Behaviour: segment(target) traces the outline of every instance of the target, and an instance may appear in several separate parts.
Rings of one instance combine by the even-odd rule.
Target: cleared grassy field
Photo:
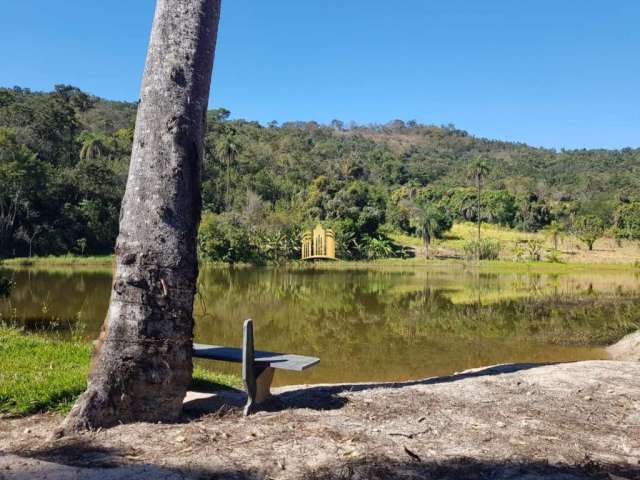
[[[595,242],[593,250],[589,251],[584,243],[572,235],[566,234],[559,237],[558,242],[559,258],[560,262],[590,264],[633,264],[640,261],[640,242],[623,240],[619,242],[611,238],[600,238]],[[543,232],[529,233],[490,224],[482,224],[481,232],[482,238],[500,241],[501,249],[500,260],[515,260],[517,256],[516,251],[524,249],[524,259],[527,255],[525,243],[532,240],[541,242],[543,258],[548,257],[553,248],[553,242],[551,237]],[[450,231],[446,233],[444,238],[433,240],[431,251],[431,256],[438,258],[461,258],[463,254],[463,248],[466,243],[475,239],[477,235],[477,225],[471,222],[455,223]],[[424,253],[421,239],[404,235],[394,235],[393,239],[402,245],[409,246],[415,248],[418,257],[422,257]]]
[[[44,411],[68,411],[79,394],[85,390],[91,349],[91,345],[87,342],[59,340],[25,333],[13,327],[0,326],[0,413],[7,413],[23,415]],[[240,379],[232,375],[218,374],[196,367],[194,371],[193,388],[203,392],[229,387],[237,387],[241,384]]]

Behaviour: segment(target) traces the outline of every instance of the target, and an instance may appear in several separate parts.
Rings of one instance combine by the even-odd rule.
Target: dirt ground
[[[628,361],[593,361],[556,365],[507,365],[480,369],[450,376],[398,384],[369,384],[293,387],[278,390],[279,395],[268,411],[243,419],[239,409],[244,399],[242,392],[227,391],[217,395],[192,395],[186,405],[188,416],[181,424],[132,424],[52,441],[49,436],[62,418],[52,414],[0,420],[0,479],[186,479],[195,478],[282,479],[305,478],[313,479],[460,478],[478,479],[599,478],[611,480],[640,479],[640,363]]]
[[[621,340],[615,344],[607,348],[607,352],[609,357],[614,360],[631,361],[640,361],[640,331],[633,333],[626,336]]]

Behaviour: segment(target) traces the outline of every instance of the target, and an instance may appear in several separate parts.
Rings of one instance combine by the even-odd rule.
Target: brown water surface
[[[266,268],[228,269],[206,268],[201,271],[196,307],[196,340],[205,343],[240,346],[243,319],[254,318],[257,349],[313,355],[322,358],[319,366],[301,374],[277,373],[277,384],[404,380],[451,373],[485,365],[510,362],[551,362],[606,358],[602,346],[640,327],[640,278],[632,271],[548,274],[518,273],[484,273],[463,268],[302,269]],[[111,281],[110,270],[0,270],[5,275],[13,276],[16,286],[8,299],[0,300],[0,320],[63,335],[79,332],[88,339],[96,336],[106,313]],[[239,366],[213,362],[201,363],[213,369],[238,373]]]

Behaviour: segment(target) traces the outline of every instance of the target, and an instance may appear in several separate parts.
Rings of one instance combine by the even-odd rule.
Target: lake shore
[[[605,271],[621,271],[640,270],[640,266],[632,261],[607,263],[591,262],[572,262],[568,263],[554,262],[538,262],[503,260],[484,260],[480,261],[449,258],[434,259],[414,258],[403,259],[399,258],[389,258],[376,260],[319,262],[313,263],[298,261],[290,261],[285,263],[262,266],[256,266],[248,264],[236,264],[232,265],[219,262],[204,262],[200,264],[201,268],[281,268],[327,270],[381,268],[424,268],[445,269],[453,267],[461,269],[478,270],[485,272],[526,272],[557,273],[600,270]],[[46,269],[51,270],[75,268],[105,271],[111,269],[113,264],[113,256],[82,257],[65,255],[61,256],[37,257],[28,258],[24,257],[5,259],[0,260],[0,268],[19,269]]]
[[[420,267],[431,266],[464,265],[470,268],[495,269],[507,268],[516,270],[529,269],[555,272],[584,268],[611,269],[640,269],[640,243],[634,240],[616,239],[609,236],[598,238],[590,251],[575,235],[563,233],[554,241],[545,231],[527,232],[488,223],[482,223],[482,237],[500,243],[499,259],[481,261],[465,260],[464,248],[465,244],[476,239],[477,226],[474,222],[457,222],[442,237],[433,240],[430,247],[430,259],[425,259],[425,250],[421,239],[396,232],[390,235],[390,240],[414,253],[415,258],[387,258],[375,260],[346,261],[311,263],[299,261],[288,261],[274,266],[305,268],[312,264],[316,268],[370,268],[380,266]],[[113,255],[85,256],[68,254],[57,256],[27,257],[0,259],[0,266],[44,268],[70,267],[83,268],[112,268]],[[542,261],[532,261],[527,245],[535,244]],[[220,262],[203,262],[201,265],[228,268],[228,264]],[[251,264],[233,264],[233,268],[251,267]]]
[[[323,359],[320,365],[302,376],[277,375],[276,386],[300,383],[333,383],[371,381],[401,381],[448,374],[483,365],[526,362],[559,362],[607,359],[603,347],[640,328],[640,280],[635,270],[581,270],[551,273],[523,270],[501,272],[471,269],[464,265],[449,263],[442,267],[377,267],[316,270],[313,266],[235,269],[212,267],[202,267],[195,304],[196,338],[201,343],[240,346],[243,319],[254,318],[259,349],[314,355]],[[97,337],[108,309],[112,270],[29,268],[0,270],[14,285],[10,296],[0,302],[0,321],[51,337],[76,338],[89,342]],[[201,366],[237,375],[235,365],[206,365]],[[358,368],[343,369],[347,363]]]
[[[184,423],[169,425],[133,424],[53,441],[49,438],[76,394],[83,390],[89,346],[84,340],[69,350],[34,335],[7,340],[0,330],[0,375],[10,382],[0,386],[0,406],[8,394],[20,395],[20,407],[0,417],[0,479],[79,478],[100,480],[126,478],[309,478],[313,479],[460,478],[632,479],[640,475],[640,368],[639,357],[637,332],[608,349],[615,361],[593,360],[573,363],[500,365],[408,382],[290,386],[274,390],[279,395],[267,411],[245,420],[239,412],[245,395],[237,389],[218,390],[187,403]],[[498,261],[480,263],[480,272],[513,265],[529,274],[531,266]],[[461,261],[430,261],[427,268],[472,269]],[[594,273],[587,265],[558,265],[570,272]],[[603,282],[621,271],[618,266],[597,271]],[[60,400],[59,391],[69,393],[69,384],[74,392],[56,407],[45,399]],[[57,372],[71,375],[55,385],[46,379]],[[363,267],[393,269],[386,260]],[[298,268],[343,268],[335,263]],[[497,363],[486,359],[473,365]],[[360,268],[348,263],[346,269]],[[586,308],[594,310],[593,301]]]
[[[0,415],[29,415],[47,412],[67,413],[78,396],[85,389],[91,350],[91,341],[72,333],[70,338],[61,338],[45,331],[40,334],[0,323]],[[242,389],[242,380],[238,375],[218,372],[206,369],[199,365],[194,365],[192,390],[203,392],[215,392],[219,390]],[[640,330],[625,336],[614,344],[602,350],[603,355],[595,358],[625,361],[640,361]],[[281,392],[290,387],[280,387]]]
[[[230,390],[208,398],[208,410],[190,408],[185,423],[165,425],[139,423],[53,440],[50,435],[63,418],[58,414],[46,414],[17,418],[4,418],[0,425],[0,465],[5,479],[78,478],[87,479],[162,478],[167,479],[190,478],[366,479],[411,478],[591,479],[636,478],[640,473],[640,362],[592,361],[555,365],[518,364],[481,368],[450,376],[403,383],[305,386],[281,388],[273,409],[245,419],[240,413],[241,394]]]

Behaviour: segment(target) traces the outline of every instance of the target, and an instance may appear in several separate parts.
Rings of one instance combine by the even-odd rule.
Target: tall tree
[[[477,192],[477,240],[479,245],[481,238],[481,223],[482,219],[481,212],[481,198],[482,188],[486,177],[489,173],[489,167],[483,159],[477,157],[470,166],[470,173],[474,180]]]
[[[193,302],[197,275],[196,234],[201,212],[200,177],[203,138],[220,10],[220,0],[158,0],[145,69],[128,180],[121,211],[120,230],[116,245],[115,272],[109,310],[100,336],[95,345],[87,390],[79,399],[63,424],[60,432],[78,431],[136,421],[173,421],[181,415],[183,398],[191,381],[192,369]]]
[[[231,166],[239,153],[240,149],[239,145],[236,143],[230,135],[223,135],[216,145],[216,155],[225,162],[226,170],[226,181],[225,204],[225,209],[229,209],[230,205],[230,201]]]

